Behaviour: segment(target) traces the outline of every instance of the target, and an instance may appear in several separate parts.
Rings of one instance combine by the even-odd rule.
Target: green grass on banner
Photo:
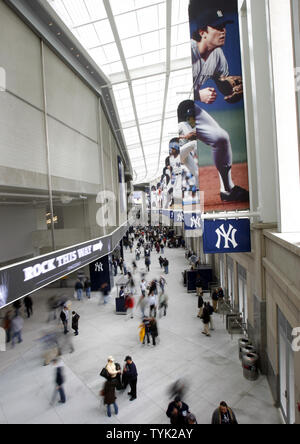
[[[247,149],[246,144],[245,123],[244,112],[243,108],[238,110],[233,110],[230,112],[225,112],[221,111],[211,112],[210,114],[222,128],[226,130],[229,134],[232,147],[233,157],[233,164],[247,162]],[[211,150],[212,148],[199,141],[198,142],[198,148],[199,166],[209,166],[214,165]]]

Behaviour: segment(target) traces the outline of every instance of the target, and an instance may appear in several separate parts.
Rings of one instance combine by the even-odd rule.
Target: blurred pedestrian
[[[165,270],[165,274],[168,274],[169,272],[169,262],[167,258],[165,258],[163,264]]]
[[[74,330],[74,334],[76,337],[79,333],[78,334],[79,322],[80,317],[74,310],[72,313],[72,329]]]
[[[152,342],[153,346],[156,346],[156,340],[158,337],[158,331],[157,322],[155,318],[153,316],[150,320],[150,323],[149,328],[152,339]]]
[[[174,400],[170,403],[166,412],[166,414],[170,419],[170,423],[173,425],[180,426],[185,424],[186,422],[186,418],[189,413],[189,406],[185,403],[183,402],[179,396],[176,396]]]
[[[145,265],[147,269],[148,272],[150,272],[150,266],[151,262],[149,257],[147,256],[146,255],[145,261]]]
[[[118,406],[116,402],[117,397],[116,397],[115,393],[116,387],[115,381],[108,379],[104,384],[103,388],[100,393],[100,395],[104,397],[104,403],[107,407],[107,413],[108,417],[111,417],[111,405],[115,406],[114,407],[115,414],[118,415]]]
[[[81,281],[82,280],[78,280],[75,285],[75,291],[77,295],[77,298],[80,302],[82,298],[83,289],[83,285]]]
[[[15,343],[15,339],[18,338],[18,343],[19,343],[23,342],[22,337],[22,330],[24,325],[24,321],[21,315],[19,314],[17,314],[12,320],[11,326],[12,336],[12,347],[14,347]]]
[[[67,334],[69,332],[68,327],[69,315],[69,311],[67,306],[64,306],[64,307],[60,314],[60,318],[63,324],[64,328],[64,334]]]
[[[210,337],[209,330],[210,317],[209,310],[207,306],[207,303],[204,303],[204,305],[203,312],[201,317],[203,321],[204,327],[204,331],[203,329],[202,334],[207,335],[205,336]]]
[[[135,302],[132,293],[130,293],[126,296],[125,301],[125,307],[127,311],[127,313],[131,315],[131,319],[133,319],[133,315],[134,305]]]
[[[202,283],[200,274],[197,274],[196,279],[196,292],[198,296],[203,294],[203,285]]]
[[[232,409],[227,406],[226,402],[222,401],[219,406],[214,412],[212,416],[212,424],[238,424],[236,417]]]
[[[19,315],[19,314],[21,307],[21,302],[20,300],[16,300],[13,304],[13,308],[15,309],[15,316]]]
[[[201,318],[203,313],[203,310],[204,302],[202,294],[200,293],[198,297],[198,313],[197,317]]]
[[[153,317],[152,316],[154,312],[154,317],[156,317],[157,304],[157,300],[153,290],[148,297],[149,311],[149,317]]]
[[[108,302],[108,298],[110,293],[109,290],[109,286],[107,282],[101,285],[100,292],[102,293],[103,303],[105,306]]]
[[[168,302],[168,298],[167,294],[164,291],[160,293],[159,300],[159,307],[160,317],[162,317],[162,309],[163,311],[164,309],[164,313],[163,315],[166,316],[167,312]]]
[[[207,302],[207,307],[210,317],[210,330],[214,330],[214,326],[213,319],[214,310],[212,306],[211,306],[209,302]]]
[[[31,315],[33,315],[33,302],[31,297],[30,296],[26,296],[24,299],[24,305],[26,309],[28,319]]]
[[[218,310],[218,302],[219,296],[218,298],[218,293],[217,289],[214,289],[213,293],[212,294],[212,300],[214,312],[217,312]]]
[[[86,278],[84,284],[84,289],[86,293],[87,298],[90,299],[91,297],[91,280],[88,278]]]
[[[59,404],[60,403],[64,404],[66,402],[66,398],[64,388],[65,379],[64,374],[63,364],[61,360],[55,359],[54,358],[53,363],[55,370],[55,388],[51,402],[51,405],[53,405],[56,399],[57,395],[58,392],[60,396]]]
[[[6,333],[6,343],[9,343],[11,339],[12,320],[11,317],[12,312],[9,310],[8,310],[5,315],[3,321],[2,326]]]

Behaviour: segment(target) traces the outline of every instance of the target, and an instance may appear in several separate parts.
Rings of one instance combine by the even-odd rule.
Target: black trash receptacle
[[[127,313],[127,309],[125,307],[125,297],[119,297],[117,298],[116,299],[116,314],[121,315],[126,315]]]
[[[257,380],[259,376],[258,368],[257,364],[259,357],[256,353],[247,353],[249,354],[244,354],[242,359],[243,373],[244,377],[248,380],[253,381]]]

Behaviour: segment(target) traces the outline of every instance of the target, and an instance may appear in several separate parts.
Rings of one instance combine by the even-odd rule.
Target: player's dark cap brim
[[[191,34],[201,29],[205,29],[207,26],[216,27],[220,27],[221,25],[225,26],[229,24],[233,24],[234,22],[229,16],[224,14],[221,10],[214,9],[208,10],[203,12],[196,17],[192,19],[190,24],[191,28]]]

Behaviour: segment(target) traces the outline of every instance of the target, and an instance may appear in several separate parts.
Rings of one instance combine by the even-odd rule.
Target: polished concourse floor
[[[99,294],[94,293],[91,300],[74,301],[72,289],[45,289],[34,295],[34,316],[25,322],[22,344],[17,344],[13,350],[9,345],[7,352],[0,353],[0,424],[119,424],[170,424],[165,413],[169,402],[168,387],[179,378],[185,378],[188,383],[188,391],[184,399],[196,417],[199,424],[209,424],[214,410],[224,399],[234,410],[240,424],[281,424],[280,412],[274,406],[267,380],[261,376],[255,383],[244,379],[238,355],[238,335],[232,339],[225,329],[223,316],[214,314],[215,330],[210,338],[202,335],[202,321],[197,318],[197,297],[193,294],[188,294],[182,283],[182,272],[187,266],[183,250],[166,249],[165,253],[170,263],[170,273],[167,277],[167,293],[169,297],[169,307],[167,315],[158,321],[159,333],[159,342],[156,347],[143,345],[139,342],[140,309],[135,309],[134,318],[115,314],[115,288],[108,304],[104,306]],[[47,300],[52,294],[61,293],[69,295],[72,302],[72,308],[80,314],[79,337],[72,337],[75,350],[73,354],[68,353],[63,356],[66,378],[65,389],[68,403],[49,405],[54,389],[54,369],[52,365],[43,366],[42,348],[38,339],[48,331],[47,316]],[[122,365],[127,354],[132,356],[138,370],[138,398],[131,403],[126,389],[125,393],[117,392],[119,413],[108,419],[99,393],[104,381],[99,374],[109,355],[113,355],[116,361]],[[147,280],[161,275],[157,253],[153,251],[151,269]],[[126,264],[130,267],[133,256],[126,251]],[[139,289],[140,274],[136,273],[134,278]],[[139,267],[143,269],[144,259],[140,260]],[[61,324],[54,322],[58,329],[62,330]]]

